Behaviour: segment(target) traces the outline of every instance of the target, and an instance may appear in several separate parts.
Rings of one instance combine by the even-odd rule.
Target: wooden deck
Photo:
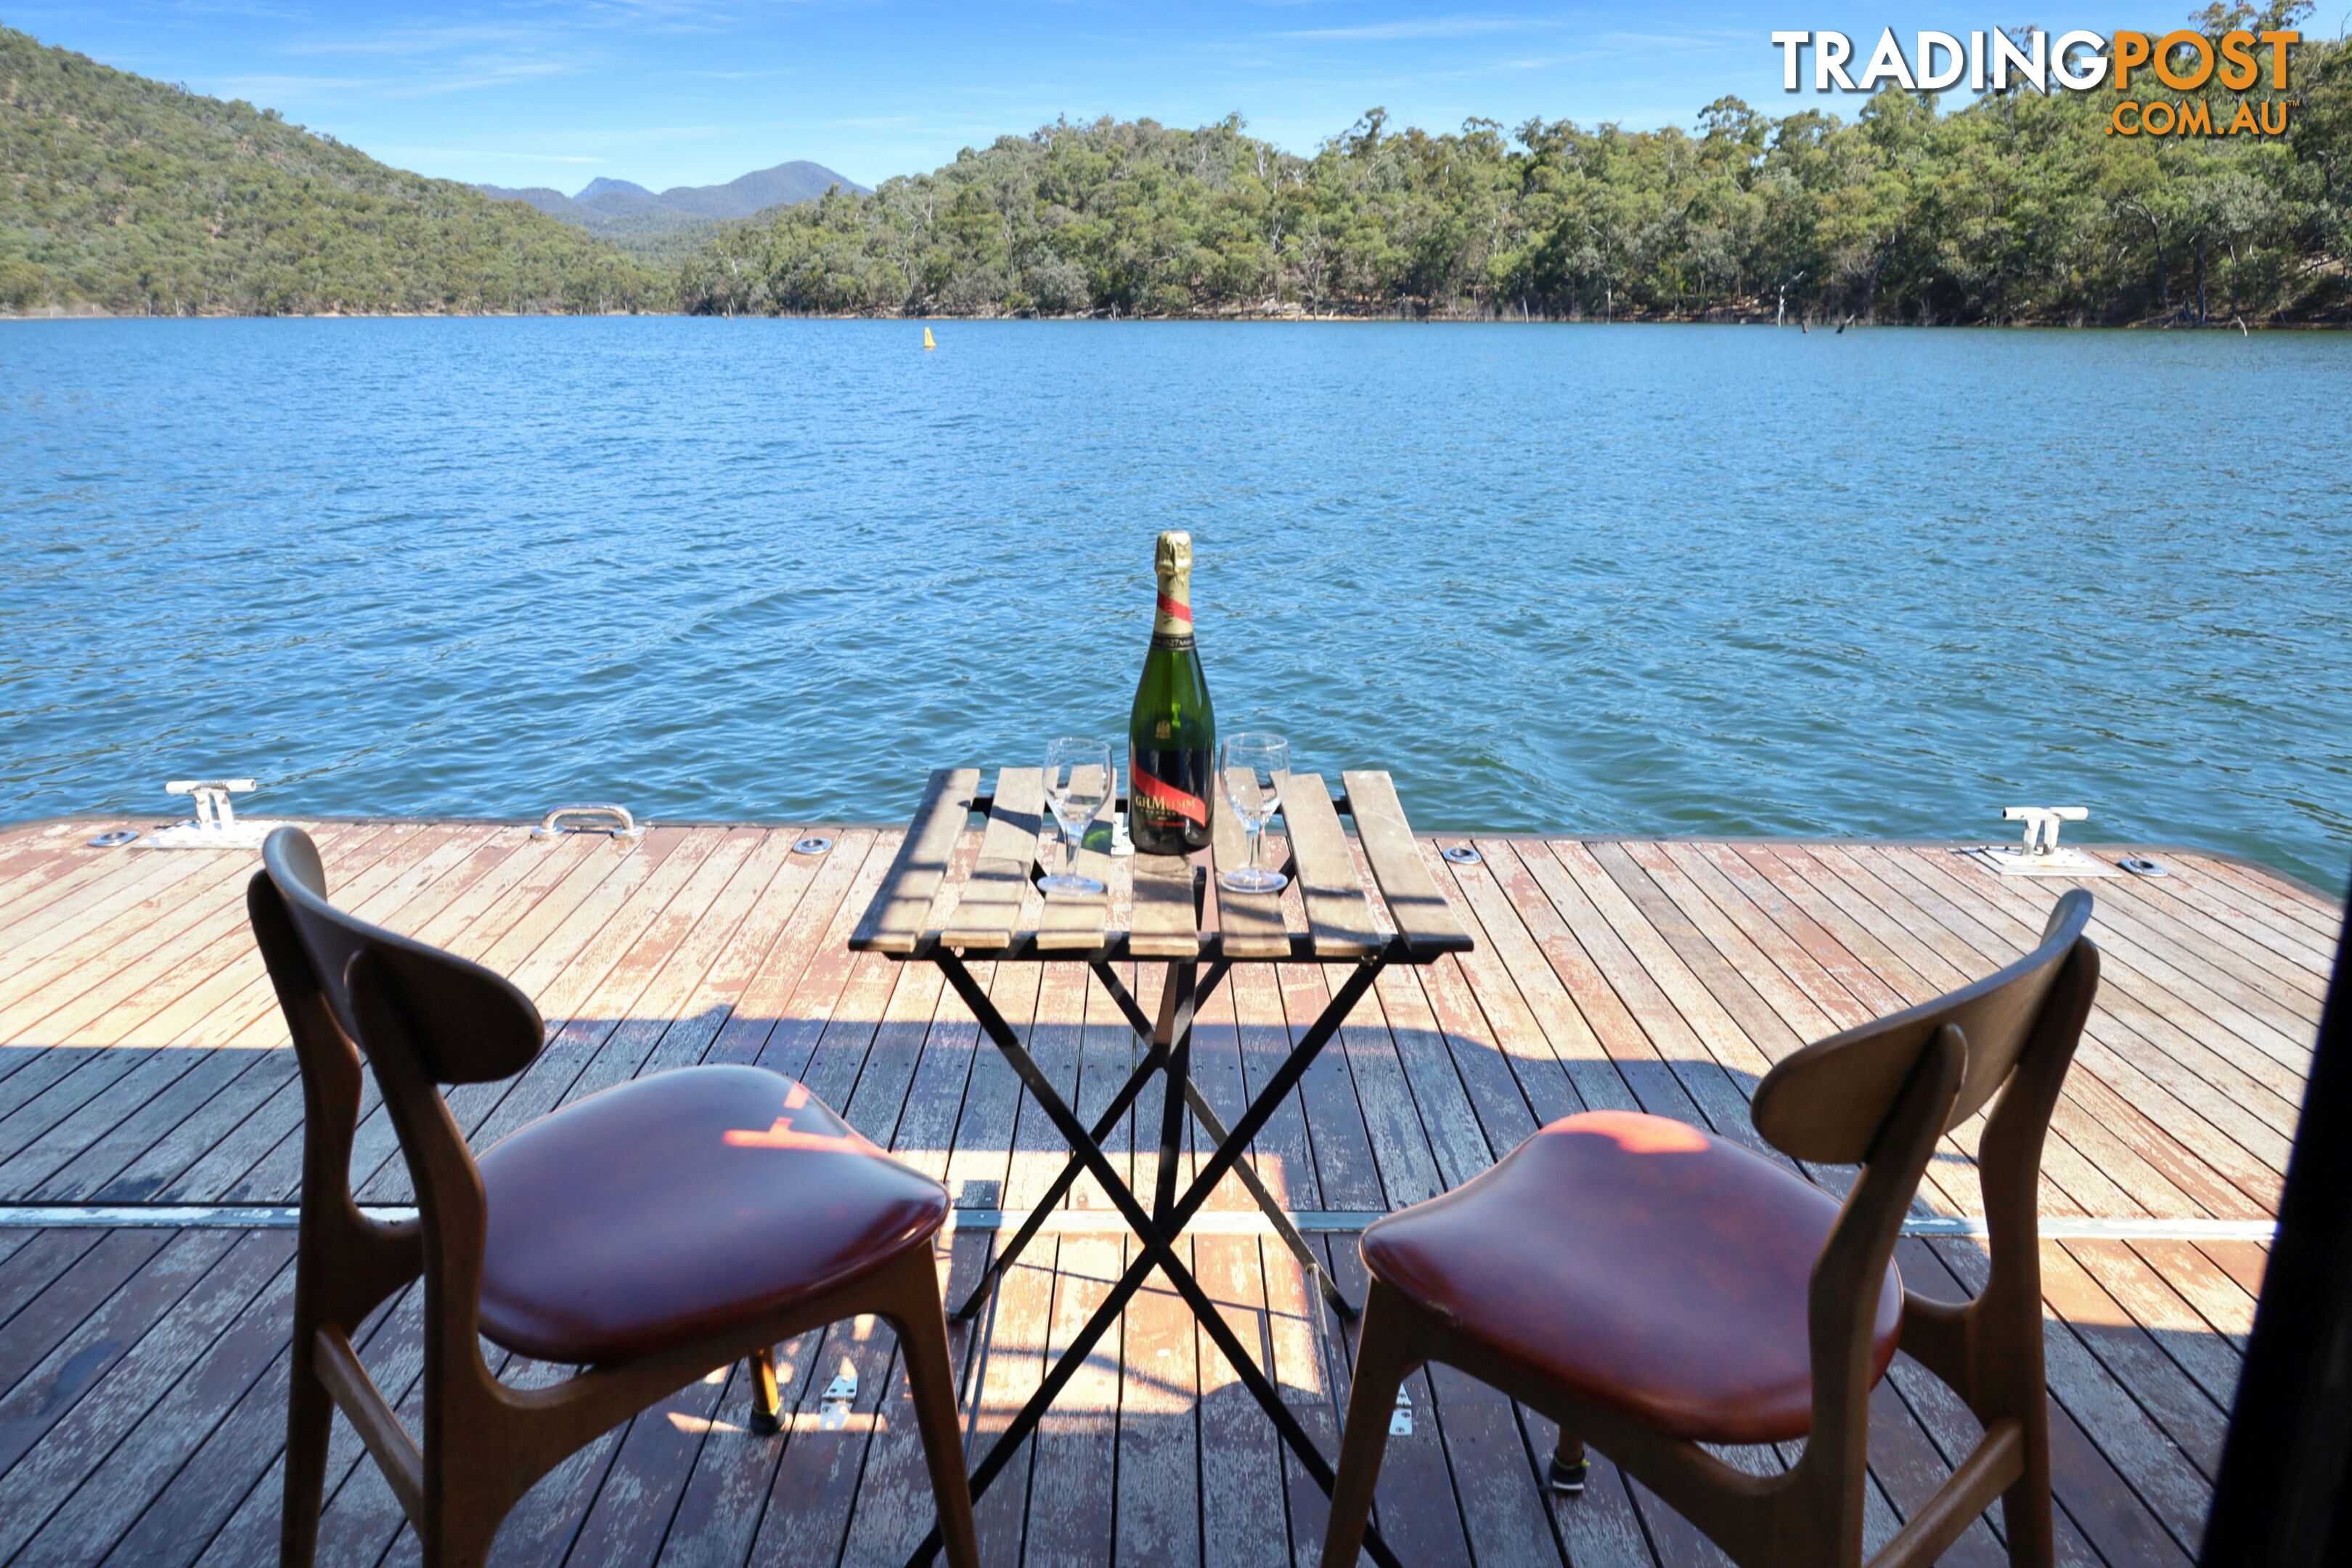
[[[0,1563],[258,1563],[274,1559],[292,1233],[160,1205],[285,1205],[296,1193],[300,1108],[292,1059],[243,919],[249,856],[82,848],[106,821],[79,820],[0,831],[0,1205],[16,1205],[0,1226]],[[1999,879],[1944,847],[1475,838],[1481,866],[1425,858],[1479,943],[1469,956],[1388,973],[1258,1144],[1261,1170],[1313,1227],[1343,1283],[1361,1289],[1351,1229],[1474,1174],[1541,1122],[1584,1107],[1638,1106],[1750,1140],[1746,1097],[1769,1065],[1809,1038],[1937,994],[2023,951],[2063,884]],[[840,827],[829,854],[793,853],[802,827],[657,827],[634,847],[591,836],[537,843],[513,825],[338,823],[318,828],[338,901],[512,973],[549,1017],[551,1047],[520,1079],[454,1096],[477,1145],[604,1084],[699,1060],[757,1061],[804,1079],[868,1135],[950,1183],[967,1215],[940,1253],[959,1281],[984,1266],[999,1212],[1027,1207],[1059,1167],[1054,1138],[932,968],[850,952],[845,942],[895,849],[894,833]],[[2215,1471],[2341,913],[2327,902],[2236,862],[2156,848],[2172,876],[2096,882],[2105,987],[2053,1129],[2042,1210],[2062,1552],[2081,1564],[2189,1563]],[[740,1375],[689,1387],[566,1465],[509,1522],[502,1563],[895,1564],[929,1515],[887,1330],[848,1323],[782,1351],[795,1423],[782,1440],[748,1436]],[[1321,1501],[1172,1293],[1147,1290],[980,1512],[988,1562],[1251,1564],[1313,1561]],[[1550,1434],[1499,1396],[1446,1372],[1413,1380],[1414,1434],[1391,1445],[1379,1522],[1410,1563],[1675,1564],[1720,1561],[1677,1518],[1601,1464],[1583,1501],[1549,1503],[1535,1484]],[[974,1439],[1003,1421],[1118,1271],[1128,1245],[1085,1183],[963,1346]],[[1232,1182],[1194,1264],[1313,1430],[1334,1447],[1349,1350]],[[1125,1077],[1136,1043],[1083,968],[1008,963],[981,978],[1083,1113]],[[1315,965],[1240,970],[1200,1021],[1198,1072],[1228,1117],[1328,993]],[[1874,1530],[1882,1540],[1968,1439],[1969,1419],[1937,1386],[1900,1363],[1875,1404]],[[1957,1294],[1981,1278],[1969,1128],[1937,1160],[1900,1266],[1916,1289]],[[340,1426],[322,1562],[413,1562],[391,1495]],[[420,1345],[404,1300],[378,1321],[362,1349],[388,1393],[412,1387]],[[408,1198],[390,1130],[371,1109],[355,1157],[364,1202]],[[814,1394],[845,1363],[860,1374],[850,1422],[823,1430]],[[1980,1522],[1948,1561],[1999,1562],[1992,1525]]]

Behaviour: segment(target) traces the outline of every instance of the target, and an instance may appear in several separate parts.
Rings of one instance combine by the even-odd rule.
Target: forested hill
[[[668,308],[675,300],[671,277],[529,207],[495,201],[468,186],[395,170],[247,104],[214,100],[103,66],[0,27],[0,310],[82,307],[138,313],[451,312]]]
[[[1246,136],[1238,119],[1192,131],[1108,120],[1001,139],[929,174],[890,180],[868,196],[831,195],[722,234],[683,268],[685,307],[707,312],[1529,315],[1593,319],[1732,319],[2051,323],[2347,322],[2352,308],[2352,46],[2313,40],[2296,51],[2286,136],[2111,136],[2112,90],[2047,95],[2021,89],[1951,107],[1890,88],[1847,121],[1809,108],[1773,119],[1732,98],[1709,105],[1695,132],[1532,121],[1509,132],[1487,120],[1443,135],[1391,128],[1377,110],[1308,158]],[[2200,32],[2294,25],[2310,8],[2297,0],[2268,0],[2266,10],[2215,5],[2192,20]],[[2209,89],[2213,123],[2231,123],[2237,96]]]

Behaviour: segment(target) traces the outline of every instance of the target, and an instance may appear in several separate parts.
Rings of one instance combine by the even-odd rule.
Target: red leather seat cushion
[[[1807,1298],[1811,1272],[1839,1210],[1832,1195],[1761,1156],[1670,1119],[1612,1111],[1570,1116],[1543,1128],[1496,1165],[1452,1192],[1368,1227],[1361,1248],[1370,1271],[1496,1354],[1665,1435],[1708,1442],[1755,1443],[1803,1436],[1811,1418]],[[1882,1375],[1894,1352],[1903,1309],[1900,1279],[1890,1264],[1876,1306],[1874,1376]]]
[[[479,1317],[483,1334],[508,1349],[541,1359],[581,1364],[620,1358],[756,1322],[815,1298],[926,1244],[946,1215],[949,1196],[938,1183],[887,1156],[796,1082],[757,1068],[716,1065],[664,1073],[604,1090],[523,1128],[478,1157],[489,1210]]]

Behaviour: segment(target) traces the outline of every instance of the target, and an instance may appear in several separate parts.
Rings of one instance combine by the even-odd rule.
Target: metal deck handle
[[[531,829],[530,837],[535,839],[557,837],[568,833],[602,832],[620,840],[634,841],[642,838],[648,825],[636,823],[628,808],[617,804],[569,804],[549,810],[541,824]],[[593,820],[605,819],[600,824]]]

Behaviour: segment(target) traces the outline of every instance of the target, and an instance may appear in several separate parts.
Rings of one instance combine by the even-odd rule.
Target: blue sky
[[[1869,7],[1845,4],[1447,4],[1443,0],[1212,0],[1192,5],[982,0],[956,4],[839,0],[528,0],[357,5],[296,0],[40,0],[0,6],[0,21],[126,69],[267,106],[398,165],[448,178],[573,190],[600,174],[661,186],[719,182],[790,158],[811,158],[864,183],[931,168],[1000,134],[1105,113],[1192,126],[1239,110],[1255,132],[1303,153],[1377,103],[1397,122],[1449,130],[1474,114],[1516,125],[1533,116],[1645,126],[1682,121],[1725,91],[1765,108],[1786,109],[1772,28],[1835,28],[1874,37],[1879,26],[1983,28],[2032,19],[2053,28],[2177,26],[2188,0],[2066,0],[2040,15],[2010,0]]]

